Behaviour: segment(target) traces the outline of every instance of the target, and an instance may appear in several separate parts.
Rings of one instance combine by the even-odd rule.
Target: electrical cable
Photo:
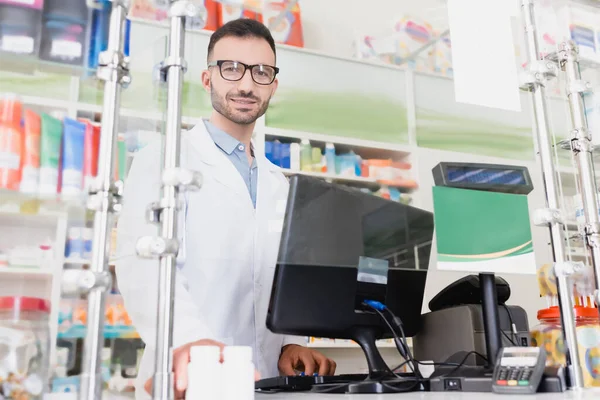
[[[379,302],[366,300],[363,304],[371,308],[379,315],[389,328],[393,336],[396,347],[401,356],[406,360],[409,361],[409,366],[416,377],[422,379],[422,377],[415,363],[409,348],[405,334],[401,325],[398,327],[402,336],[402,341],[398,336],[396,331],[381,310],[389,310],[386,306]],[[395,374],[395,372],[386,365],[389,371],[398,378],[404,379]],[[390,314],[393,315],[390,310]]]
[[[501,330],[501,332],[506,338],[513,346],[518,347],[518,346],[508,334],[503,330]]]
[[[511,330],[511,336],[513,337],[513,341],[512,339],[511,342],[514,346],[519,346],[519,345],[515,343],[518,342],[518,331],[514,322],[512,312],[509,307],[505,304],[501,304],[507,312],[510,324]]]

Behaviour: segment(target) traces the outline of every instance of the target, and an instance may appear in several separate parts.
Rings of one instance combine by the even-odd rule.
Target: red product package
[[[84,191],[88,191],[92,183],[98,172],[98,161],[100,141],[100,134],[101,128],[100,124],[96,124],[88,120],[82,119],[80,120],[86,124],[84,144],[84,154],[83,177],[83,185]]]
[[[275,42],[300,47],[304,47],[302,23],[299,3],[293,4],[288,0],[283,1],[266,1],[263,11],[264,23],[270,30]]]
[[[233,20],[242,18],[253,19],[263,23],[262,9],[260,1],[247,0],[241,3],[228,0],[217,0],[218,2],[217,6],[218,24],[219,27]]]
[[[20,122],[22,111],[22,103],[14,96],[6,96],[0,99],[0,188],[12,190],[19,190],[21,175],[21,161],[23,148],[22,137],[22,132]]]

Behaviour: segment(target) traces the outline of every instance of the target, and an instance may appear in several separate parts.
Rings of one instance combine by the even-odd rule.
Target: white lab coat
[[[289,186],[285,176],[264,156],[264,149],[254,146],[258,169],[257,207],[254,209],[247,187],[237,169],[215,145],[202,123],[182,135],[181,166],[202,172],[204,182],[200,191],[186,193],[186,209],[182,210],[179,227],[183,230],[184,249],[180,254],[177,271],[173,344],[174,348],[199,339],[210,338],[231,345],[253,346],[255,364],[262,377],[278,376],[277,365],[282,345],[305,343],[303,338],[277,335],[270,332],[265,324]],[[157,227],[146,223],[144,212],[149,203],[158,200],[160,190],[161,142],[149,145],[136,155],[125,185],[123,209],[118,224],[116,273],[119,288],[123,296],[126,308],[146,345],[136,384],[137,399],[148,398],[143,389],[144,382],[151,377],[154,369],[158,280],[158,260],[141,260],[135,256],[135,242],[140,236],[157,234]]]

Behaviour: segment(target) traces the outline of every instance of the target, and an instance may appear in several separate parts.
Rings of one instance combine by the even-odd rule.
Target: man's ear
[[[211,87],[210,82],[211,78],[210,71],[208,70],[204,70],[202,73],[201,77],[202,85],[207,93],[210,93],[211,91]]]
[[[271,96],[272,98],[275,94],[277,90],[278,86],[278,79],[276,78],[272,84],[272,92]]]

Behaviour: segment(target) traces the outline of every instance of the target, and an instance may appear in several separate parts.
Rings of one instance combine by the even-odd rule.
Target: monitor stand
[[[356,327],[352,333],[353,340],[359,344],[366,356],[369,372],[365,381],[317,385],[312,386],[312,392],[321,393],[377,394],[386,393],[397,393],[401,391],[416,391],[420,389],[420,385],[414,380],[407,377],[406,382],[400,381],[389,369],[382,357],[376,345],[376,340],[378,337],[376,329],[365,326],[363,327]]]

